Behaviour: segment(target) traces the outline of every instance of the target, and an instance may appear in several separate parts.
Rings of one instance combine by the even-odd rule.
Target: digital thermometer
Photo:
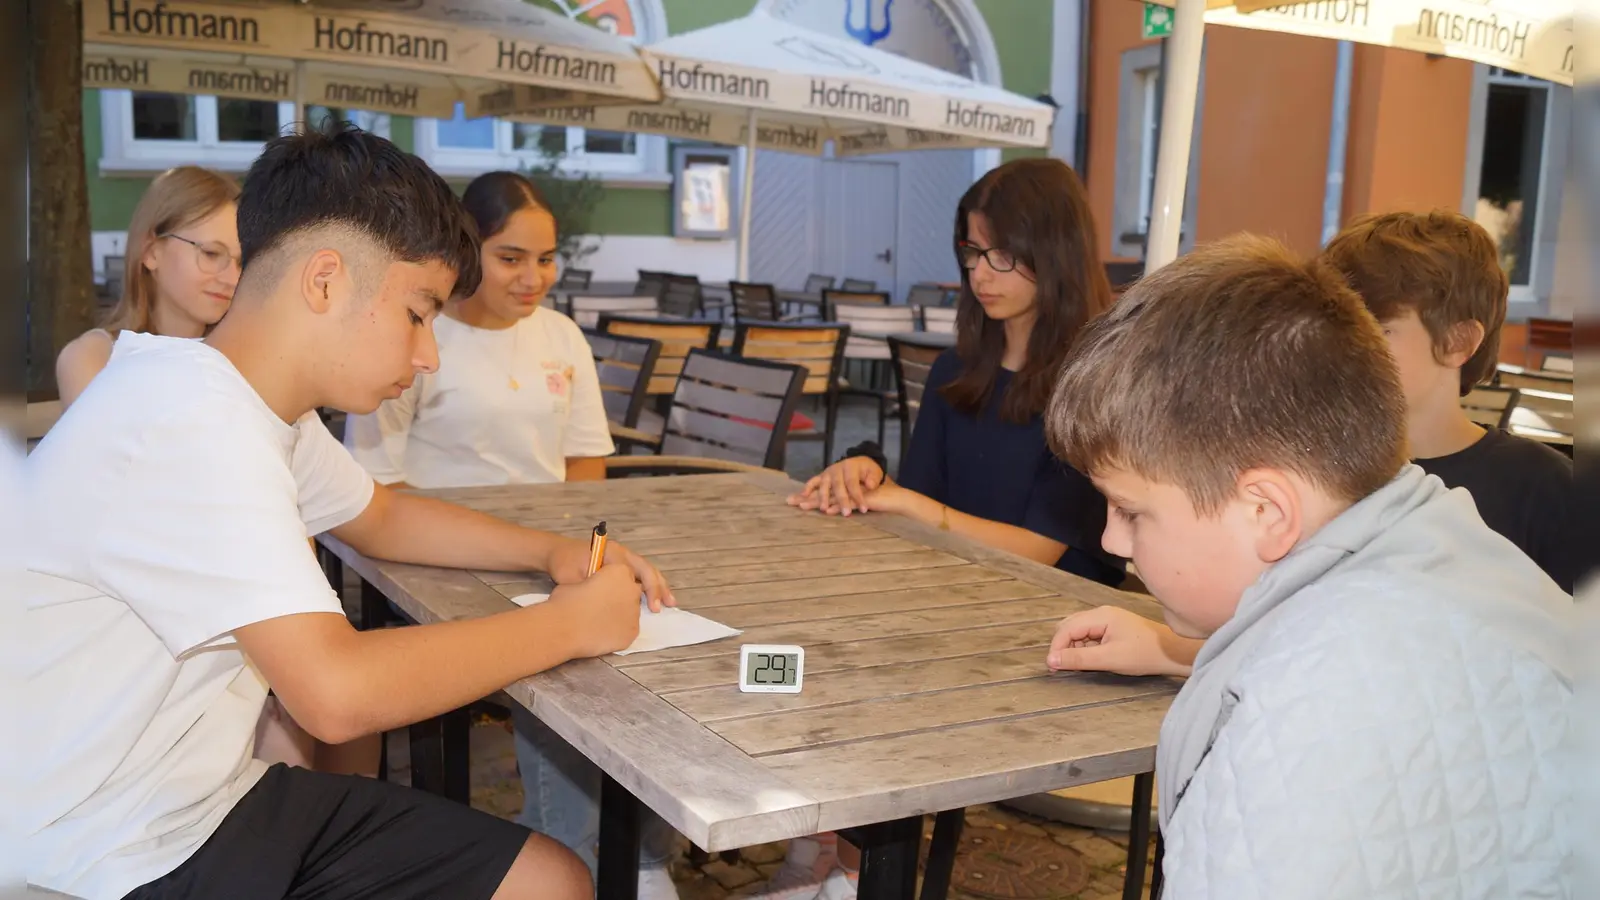
[[[741,646],[739,690],[743,693],[799,693],[802,687],[804,664],[804,648],[794,645],[753,644]]]

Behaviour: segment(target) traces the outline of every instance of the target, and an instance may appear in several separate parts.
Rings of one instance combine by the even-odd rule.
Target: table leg
[[[1163,867],[1164,847],[1159,828],[1154,836],[1155,848],[1150,893],[1150,900],[1160,900],[1163,884]]]
[[[462,708],[408,726],[408,733],[411,755],[411,783],[413,787],[465,804],[470,804],[470,722],[468,709]]]
[[[410,751],[410,782],[412,787],[435,794],[444,795],[444,762],[442,728],[442,716],[415,722],[407,728]]]
[[[359,630],[368,630],[381,627],[391,618],[386,596],[363,577],[360,583],[360,603],[359,607],[360,621],[357,626]]]
[[[858,889],[858,900],[911,900],[915,897],[918,859],[922,834],[923,816],[916,816],[840,831],[841,837],[857,845],[861,851],[861,868]]]
[[[640,848],[640,802],[625,788],[608,774],[602,774],[597,900],[637,900],[638,864]]]
[[[1122,900],[1139,900],[1142,895],[1149,848],[1151,825],[1150,807],[1154,784],[1154,772],[1147,772],[1134,776],[1128,855]]]
[[[964,808],[941,812],[937,814],[920,896],[921,900],[943,900],[947,897],[960,840],[964,826]]]

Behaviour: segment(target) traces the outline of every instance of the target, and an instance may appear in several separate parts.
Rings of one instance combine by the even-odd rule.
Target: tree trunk
[[[26,0],[29,38],[28,118],[29,274],[28,313],[28,383],[30,400],[55,398],[54,360],[61,347],[92,326],[95,312],[82,116],[83,90],[81,72],[83,45],[81,0]]]

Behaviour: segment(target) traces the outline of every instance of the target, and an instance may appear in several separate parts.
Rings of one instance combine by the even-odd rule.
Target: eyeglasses
[[[209,242],[201,243],[174,233],[164,233],[156,236],[160,238],[172,238],[192,245],[196,252],[196,264],[202,272],[208,275],[217,275],[223,273],[231,264],[242,269],[242,261],[219,242]]]
[[[980,260],[986,260],[993,271],[1001,273],[1013,271],[1018,262],[1011,252],[995,248],[982,248],[969,242],[959,242],[956,247],[960,264],[963,269],[970,271],[977,269]]]

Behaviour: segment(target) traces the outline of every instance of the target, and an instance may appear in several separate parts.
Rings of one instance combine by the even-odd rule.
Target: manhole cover
[[[961,837],[951,887],[966,894],[996,900],[1047,900],[1079,893],[1087,887],[1090,879],[1089,865],[1080,854],[1049,839],[1007,830],[967,827]],[[928,846],[924,841],[924,859]]]

